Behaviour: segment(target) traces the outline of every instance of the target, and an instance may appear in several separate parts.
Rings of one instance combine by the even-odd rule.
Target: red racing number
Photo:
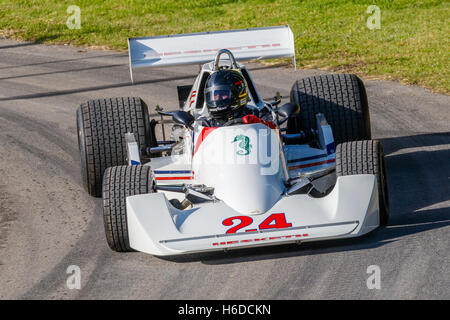
[[[272,228],[281,229],[291,227],[292,227],[292,223],[287,223],[284,213],[275,213],[277,214],[273,214],[266,219],[259,225],[259,229],[261,230],[268,229],[274,229]]]
[[[247,216],[234,216],[236,217],[231,217],[224,220],[222,221],[223,225],[228,226],[229,226],[233,225],[233,221],[236,220],[240,220],[241,222],[237,225],[229,229],[226,233],[236,233],[236,231],[249,225],[253,222],[253,219]]]
[[[292,223],[288,223],[284,213],[276,213],[271,215],[258,225],[259,230],[272,229],[282,229],[292,227]],[[227,230],[226,234],[235,233],[239,230],[252,224],[253,220],[251,217],[245,216],[237,216],[231,217],[222,221],[223,225],[228,226],[232,226],[234,220],[238,220],[241,222]]]

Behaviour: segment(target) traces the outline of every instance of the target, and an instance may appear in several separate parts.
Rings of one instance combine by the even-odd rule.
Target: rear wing
[[[169,66],[195,64],[203,64],[214,60],[215,55],[219,49],[226,49],[230,50],[238,61],[258,59],[281,58],[292,58],[294,68],[296,67],[295,60],[295,51],[293,34],[288,25],[282,26],[209,32],[149,37],[128,38],[130,76],[133,84],[133,68]]]

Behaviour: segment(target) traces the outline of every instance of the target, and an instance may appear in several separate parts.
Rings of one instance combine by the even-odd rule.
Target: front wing
[[[338,177],[336,185],[328,196],[321,198],[313,198],[305,194],[292,195],[283,197],[266,213],[257,215],[247,215],[236,212],[221,201],[206,203],[197,208],[182,210],[174,208],[163,193],[156,193],[132,196],[127,198],[127,217],[130,246],[135,250],[161,256],[266,245],[270,245],[301,241],[310,241],[354,237],[368,233],[379,226],[379,214],[377,184],[375,175],[354,175],[352,176]]]

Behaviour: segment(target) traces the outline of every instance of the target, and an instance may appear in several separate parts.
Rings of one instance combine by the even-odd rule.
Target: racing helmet
[[[209,75],[205,85],[204,95],[208,110],[212,117],[217,118],[225,118],[230,116],[238,109],[249,101],[249,97],[247,91],[247,86],[244,78],[241,73],[235,70],[218,70]]]

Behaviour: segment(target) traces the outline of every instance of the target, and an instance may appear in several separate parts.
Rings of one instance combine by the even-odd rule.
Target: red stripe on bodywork
[[[170,52],[158,53],[158,56],[166,56],[184,54],[195,54],[203,52],[214,52],[220,50],[218,49],[205,49],[201,50],[190,50],[181,52],[181,51]],[[253,45],[247,46],[248,49],[255,49],[259,46],[263,48],[270,47],[277,47],[282,45],[279,43],[275,43],[273,44],[267,44]],[[245,46],[240,46],[242,47],[233,47],[227,49],[229,50],[241,50],[246,47]]]
[[[297,169],[310,167],[317,166],[322,164],[331,163],[335,162],[335,159],[328,159],[330,160],[326,160],[318,162],[317,162],[306,164],[294,166],[288,168],[289,170],[293,170]]]
[[[178,52],[165,52],[164,55],[166,56],[170,55],[174,55],[181,54],[181,51],[176,51]]]
[[[157,177],[154,179],[159,180],[192,180],[193,178],[193,176],[188,176],[186,177]]]
[[[278,127],[271,121],[265,121],[254,115],[247,115],[242,118],[244,123],[247,124],[261,123],[265,125],[271,129],[275,129]]]
[[[197,140],[196,146],[194,151],[193,156],[194,156],[202,142],[203,142],[210,133],[216,129],[218,128],[216,127],[204,127],[198,137]]]
[[[308,234],[295,234],[293,235],[288,235],[264,238],[254,238],[248,239],[238,240],[223,242],[215,242],[211,244],[214,246],[220,246],[232,244],[249,243],[254,242],[258,242],[270,240],[282,240],[291,239],[292,237],[297,238],[307,237],[310,235]]]

